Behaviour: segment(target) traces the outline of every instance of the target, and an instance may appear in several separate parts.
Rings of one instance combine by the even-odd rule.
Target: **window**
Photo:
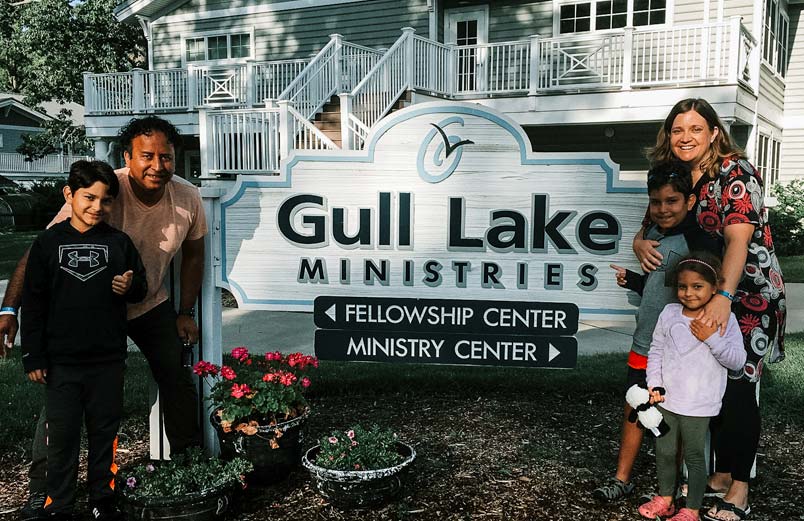
[[[593,2],[567,3],[560,6],[559,13],[558,30],[559,34],[567,34],[592,31],[597,31],[622,28],[628,25],[639,26],[662,24],[666,23],[667,0],[598,0]]]
[[[235,59],[247,58],[252,56],[251,47],[251,36],[248,32],[228,35],[212,35],[200,37],[194,37],[185,39],[186,62],[190,62]]]
[[[762,56],[764,61],[779,74],[783,77],[785,76],[788,56],[789,19],[787,13],[780,8],[779,0],[766,0],[764,7],[764,17],[763,28],[764,32],[762,40]]]
[[[781,144],[780,140],[774,138],[764,134],[760,133],[757,145],[756,158],[756,165],[763,180],[765,194],[767,195],[769,190],[772,185],[778,182],[780,160]]]

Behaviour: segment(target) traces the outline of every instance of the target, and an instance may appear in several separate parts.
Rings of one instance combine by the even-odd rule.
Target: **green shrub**
[[[777,255],[788,256],[804,254],[804,180],[797,179],[785,184],[775,184],[771,191],[778,201],[778,205],[770,209],[769,216],[769,222]]]

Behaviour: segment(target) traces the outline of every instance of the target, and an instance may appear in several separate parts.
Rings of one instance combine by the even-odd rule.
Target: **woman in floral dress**
[[[717,521],[740,521],[751,511],[748,502],[749,478],[760,436],[760,417],[756,394],[766,353],[770,363],[784,359],[785,298],[782,274],[775,254],[764,201],[760,173],[746,160],[743,152],[735,146],[713,108],[704,99],[681,100],[672,109],[659,132],[656,144],[649,157],[654,162],[677,158],[692,167],[693,192],[698,198],[694,210],[701,230],[724,239],[723,280],[717,296],[708,303],[699,319],[724,330],[731,311],[738,318],[748,359],[742,370],[730,374],[721,412],[711,425],[712,441],[716,456],[715,474],[710,477],[709,488],[725,494],[705,515],[706,519]],[[634,250],[645,271],[654,270],[662,262],[651,241],[642,240],[640,231],[634,241]]]

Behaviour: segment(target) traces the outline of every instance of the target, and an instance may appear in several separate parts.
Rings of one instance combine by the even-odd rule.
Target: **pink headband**
[[[691,263],[695,263],[700,264],[705,266],[711,270],[715,276],[715,280],[718,280],[718,276],[717,272],[714,267],[702,260],[694,258],[691,258],[683,260],[678,264]]]

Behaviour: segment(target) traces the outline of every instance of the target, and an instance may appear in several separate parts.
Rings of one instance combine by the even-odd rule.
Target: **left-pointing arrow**
[[[325,314],[330,317],[330,319],[334,322],[336,322],[336,304],[333,304],[332,306],[325,311]]]

